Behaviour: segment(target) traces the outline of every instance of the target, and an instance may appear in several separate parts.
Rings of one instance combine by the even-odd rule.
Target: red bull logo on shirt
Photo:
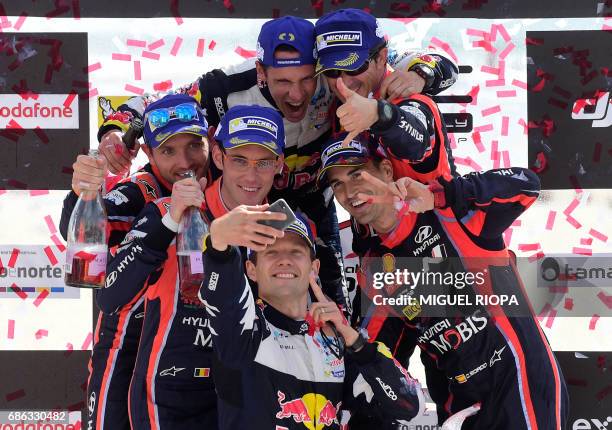
[[[301,397],[293,400],[285,400],[286,396],[280,389],[277,393],[280,410],[275,417],[279,419],[292,418],[295,422],[302,423],[308,430],[320,430],[338,423],[337,415],[341,405],[340,401],[336,406],[322,394],[312,393],[308,393]]]

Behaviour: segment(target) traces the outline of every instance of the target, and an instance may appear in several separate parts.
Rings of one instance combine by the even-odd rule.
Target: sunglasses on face
[[[198,118],[198,110],[195,104],[185,103],[187,104],[182,104],[169,108],[162,108],[151,111],[147,115],[147,120],[149,123],[151,130],[165,126],[169,121],[177,119],[183,122],[188,122]]]
[[[336,79],[340,77],[342,73],[343,73],[349,76],[356,76],[361,74],[365,72],[369,67],[371,59],[369,59],[364,62],[364,64],[357,69],[352,71],[333,69],[329,69],[322,72],[324,76],[332,79]]]

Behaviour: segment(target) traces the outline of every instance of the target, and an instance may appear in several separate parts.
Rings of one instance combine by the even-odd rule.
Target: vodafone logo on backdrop
[[[69,94],[40,94],[36,100],[29,98],[25,101],[19,94],[0,94],[0,128],[6,128],[12,119],[25,129],[33,129],[39,127],[43,129],[79,129],[78,97],[74,97],[69,104],[64,104],[68,98]]]

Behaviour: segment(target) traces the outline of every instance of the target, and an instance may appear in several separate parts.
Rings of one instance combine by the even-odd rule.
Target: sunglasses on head
[[[198,118],[198,110],[195,104],[186,103],[175,106],[175,107],[155,109],[147,114],[147,120],[149,123],[152,130],[165,126],[169,121],[177,119],[183,122],[188,122]]]

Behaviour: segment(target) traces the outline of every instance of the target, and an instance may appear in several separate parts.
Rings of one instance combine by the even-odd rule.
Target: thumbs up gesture
[[[343,142],[343,146],[348,146],[351,140],[360,133],[370,128],[378,119],[378,109],[376,100],[364,97],[349,89],[344,83],[341,77],[336,80],[336,88],[344,103],[337,109],[336,114],[339,118],[340,124],[348,134]]]

